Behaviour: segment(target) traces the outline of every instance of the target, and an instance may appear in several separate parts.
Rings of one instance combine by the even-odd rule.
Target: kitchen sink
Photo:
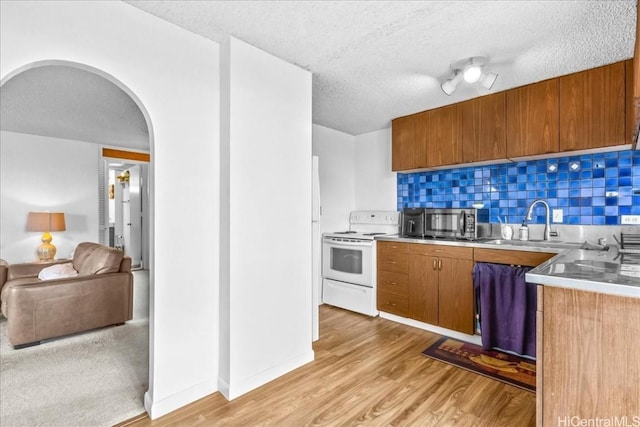
[[[526,247],[549,248],[553,248],[566,249],[571,248],[578,249],[582,247],[583,243],[568,242],[558,241],[536,240],[525,240],[527,241],[520,240],[495,239],[482,242],[483,243],[497,245],[519,246]]]

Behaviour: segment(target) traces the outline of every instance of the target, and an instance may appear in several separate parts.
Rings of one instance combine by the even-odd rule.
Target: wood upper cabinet
[[[631,136],[630,143],[635,143],[637,136],[638,128],[640,125],[640,2],[638,2],[637,7],[636,39],[635,46],[634,57],[631,65],[627,67],[628,76],[630,76],[627,80],[627,85],[632,87],[632,90],[627,91],[627,97],[631,98],[631,102],[627,102],[627,122],[631,129],[628,134]]]
[[[560,103],[560,151],[569,151],[619,145],[625,144],[626,140],[625,107],[625,62],[618,62],[613,64],[563,76],[559,78]]]
[[[427,167],[426,150],[426,131],[428,127],[427,118],[427,112],[424,112],[394,119],[392,122],[392,170],[397,171],[408,170]]]
[[[462,163],[462,133],[461,131],[462,119],[461,109],[459,104],[451,105],[428,111],[428,127],[426,144],[427,156],[427,167],[432,167],[450,165],[456,165]]]
[[[507,157],[518,157],[532,155],[554,153],[559,151],[559,84],[557,79],[552,79],[506,91]]]
[[[392,120],[392,170],[402,171],[550,154],[621,145],[633,143],[640,121],[640,48],[637,47],[634,59],[556,78],[400,118]]]
[[[635,102],[635,111],[636,123],[639,118],[638,111],[640,108],[640,40],[640,2],[638,2],[637,7],[637,14],[636,37],[635,48],[633,62],[633,95]]]
[[[462,162],[467,163],[506,158],[506,131],[505,92],[500,92],[495,94],[469,100],[461,103],[462,117]]]
[[[625,79],[626,83],[625,106],[626,115],[625,126],[625,134],[626,144],[632,144],[634,141],[634,137],[636,130],[636,126],[638,122],[638,102],[640,98],[636,99],[633,92],[634,88],[634,60],[627,60],[625,63]]]
[[[397,171],[411,168],[413,161],[413,144],[415,120],[413,116],[406,116],[392,120],[392,170]]]

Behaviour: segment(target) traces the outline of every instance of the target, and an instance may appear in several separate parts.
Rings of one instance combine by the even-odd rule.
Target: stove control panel
[[[399,212],[391,211],[355,211],[350,214],[350,218],[349,220],[350,224],[386,225],[399,225]]]

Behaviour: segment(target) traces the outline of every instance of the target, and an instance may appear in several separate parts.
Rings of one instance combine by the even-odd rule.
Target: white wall
[[[349,222],[349,213],[354,210],[355,202],[355,183],[354,136],[318,125],[313,125],[313,154],[319,156],[320,195],[322,211],[321,222],[321,232],[333,232],[347,229]]]
[[[227,398],[232,399],[312,360],[311,225],[311,74],[237,39],[232,38],[222,45],[221,150],[223,164],[228,158],[228,168],[223,168],[221,205],[229,210],[221,215],[223,261],[221,271],[221,327],[220,390]]]
[[[355,210],[397,210],[397,174],[391,170],[391,128],[360,135],[354,137],[355,202],[354,206]]]
[[[56,259],[69,258],[76,245],[84,241],[98,241],[99,233],[98,202],[98,170],[100,154],[100,145],[90,143],[9,132],[0,132],[0,232],[0,257],[11,263],[30,262],[37,260],[36,249],[41,243],[41,233],[26,232],[27,213],[31,211],[65,212],[66,232],[52,232],[53,242],[57,249]]]
[[[391,132],[390,128],[356,136],[351,135],[318,125],[313,125],[313,154],[319,156],[321,201],[322,209],[321,232],[339,231],[348,228],[349,213],[354,210],[397,210],[396,173],[391,171]]]
[[[218,367],[218,294],[219,152],[219,45],[195,35],[124,3],[111,1],[57,1],[1,2],[0,6],[0,76],[4,82],[19,70],[39,61],[60,60],[86,64],[127,90],[140,101],[147,114],[153,141],[151,147],[152,220],[150,389],[144,400],[152,419],[215,391]],[[0,182],[2,192],[14,182]]]

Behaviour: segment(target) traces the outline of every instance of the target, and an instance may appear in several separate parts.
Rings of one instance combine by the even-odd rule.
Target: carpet
[[[421,353],[428,357],[504,382],[529,391],[536,392],[536,366],[535,361],[495,350],[485,350],[480,346],[460,341],[444,336]]]
[[[148,321],[142,320],[51,340],[37,346],[14,350],[7,341],[7,320],[0,315],[0,423],[1,427],[36,426],[67,426],[81,427],[110,426],[144,412],[143,396],[148,388]]]

